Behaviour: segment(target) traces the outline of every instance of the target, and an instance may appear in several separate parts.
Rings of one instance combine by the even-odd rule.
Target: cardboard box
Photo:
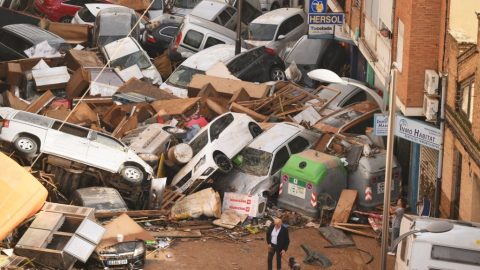
[[[19,85],[21,79],[22,73],[22,69],[20,64],[18,63],[8,63],[7,66],[7,83],[11,85]]]
[[[65,62],[68,68],[72,70],[76,70],[81,67],[102,67],[103,65],[102,61],[98,57],[95,52],[91,51],[71,50],[65,55]]]
[[[251,217],[259,217],[264,215],[266,208],[267,198],[254,195],[249,195],[237,193],[225,192],[222,207],[222,212],[228,210],[232,210],[238,213],[242,214],[246,214]]]
[[[68,98],[73,99],[73,98],[81,96],[88,87],[90,83],[91,78],[90,73],[83,69],[84,68],[78,68],[72,75],[72,76],[67,84],[66,89],[66,93]]]

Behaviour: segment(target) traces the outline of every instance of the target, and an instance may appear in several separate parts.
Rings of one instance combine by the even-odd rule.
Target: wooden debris
[[[230,107],[230,110],[234,112],[238,112],[247,114],[248,115],[257,121],[265,121],[267,118],[267,116],[260,114],[252,110],[237,103],[233,102]]]
[[[55,97],[51,91],[47,90],[46,92],[32,102],[25,110],[25,111],[33,113],[38,113],[52,101]]]
[[[176,191],[173,190],[167,187],[164,192],[163,196],[162,207],[161,205],[161,210],[169,210],[175,203],[177,201],[185,197],[185,195]]]
[[[344,189],[341,194],[336,207],[330,224],[333,225],[337,223],[347,223],[353,207],[357,198],[358,194],[358,190]]]
[[[151,233],[154,237],[161,238],[167,237],[172,238],[198,238],[202,237],[202,234],[200,230],[182,231],[177,230],[173,230],[169,231],[170,230],[167,230],[163,231],[151,232]]]
[[[353,225],[359,225],[357,224],[344,224],[343,226],[334,224],[333,227],[339,229],[360,235],[369,237],[373,238],[377,238],[378,236],[378,235],[373,233],[367,232],[362,231],[357,229],[353,229],[352,227],[357,227]],[[367,226],[370,228],[370,227],[368,224]]]
[[[133,210],[129,211],[118,211],[100,212],[96,212],[95,215],[96,218],[110,218],[121,215],[122,214],[126,214],[130,217],[132,218],[139,217],[157,217],[168,216],[169,212],[170,211],[158,210]]]

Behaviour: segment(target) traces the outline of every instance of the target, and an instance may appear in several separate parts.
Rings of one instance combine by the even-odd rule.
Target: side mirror
[[[277,39],[277,40],[281,40],[285,39],[286,36],[284,35],[279,35]]]

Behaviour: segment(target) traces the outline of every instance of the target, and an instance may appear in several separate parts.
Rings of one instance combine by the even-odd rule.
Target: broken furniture
[[[47,202],[15,247],[14,252],[18,255],[26,257],[45,266],[61,269],[70,269],[77,260],[86,262],[105,233],[105,229],[94,221],[94,208],[79,207],[52,203]]]

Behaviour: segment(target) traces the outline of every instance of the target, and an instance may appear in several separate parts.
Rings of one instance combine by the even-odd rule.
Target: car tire
[[[142,182],[144,178],[144,173],[142,169],[135,165],[126,165],[122,168],[121,173],[121,175],[124,180],[134,184],[138,184]]]
[[[64,16],[66,17],[62,17],[59,21],[59,22],[64,23],[71,23],[71,22],[73,18],[74,17],[68,16]]]
[[[233,168],[233,165],[232,161],[224,154],[222,153],[218,153],[214,155],[214,160],[219,169],[222,173],[226,173],[230,172]]]
[[[39,146],[36,140],[31,137],[23,135],[21,135],[14,141],[14,145],[15,149],[24,154],[31,155],[37,153]]]
[[[274,67],[272,67],[270,71],[270,80],[273,81],[282,81],[286,80],[286,75],[285,73],[280,67],[276,66]]]
[[[260,126],[255,123],[249,123],[248,127],[251,134],[253,138],[255,138],[263,132],[263,131]]]
[[[277,9],[281,8],[280,7],[279,3],[278,2],[274,2],[271,6],[270,11]]]

